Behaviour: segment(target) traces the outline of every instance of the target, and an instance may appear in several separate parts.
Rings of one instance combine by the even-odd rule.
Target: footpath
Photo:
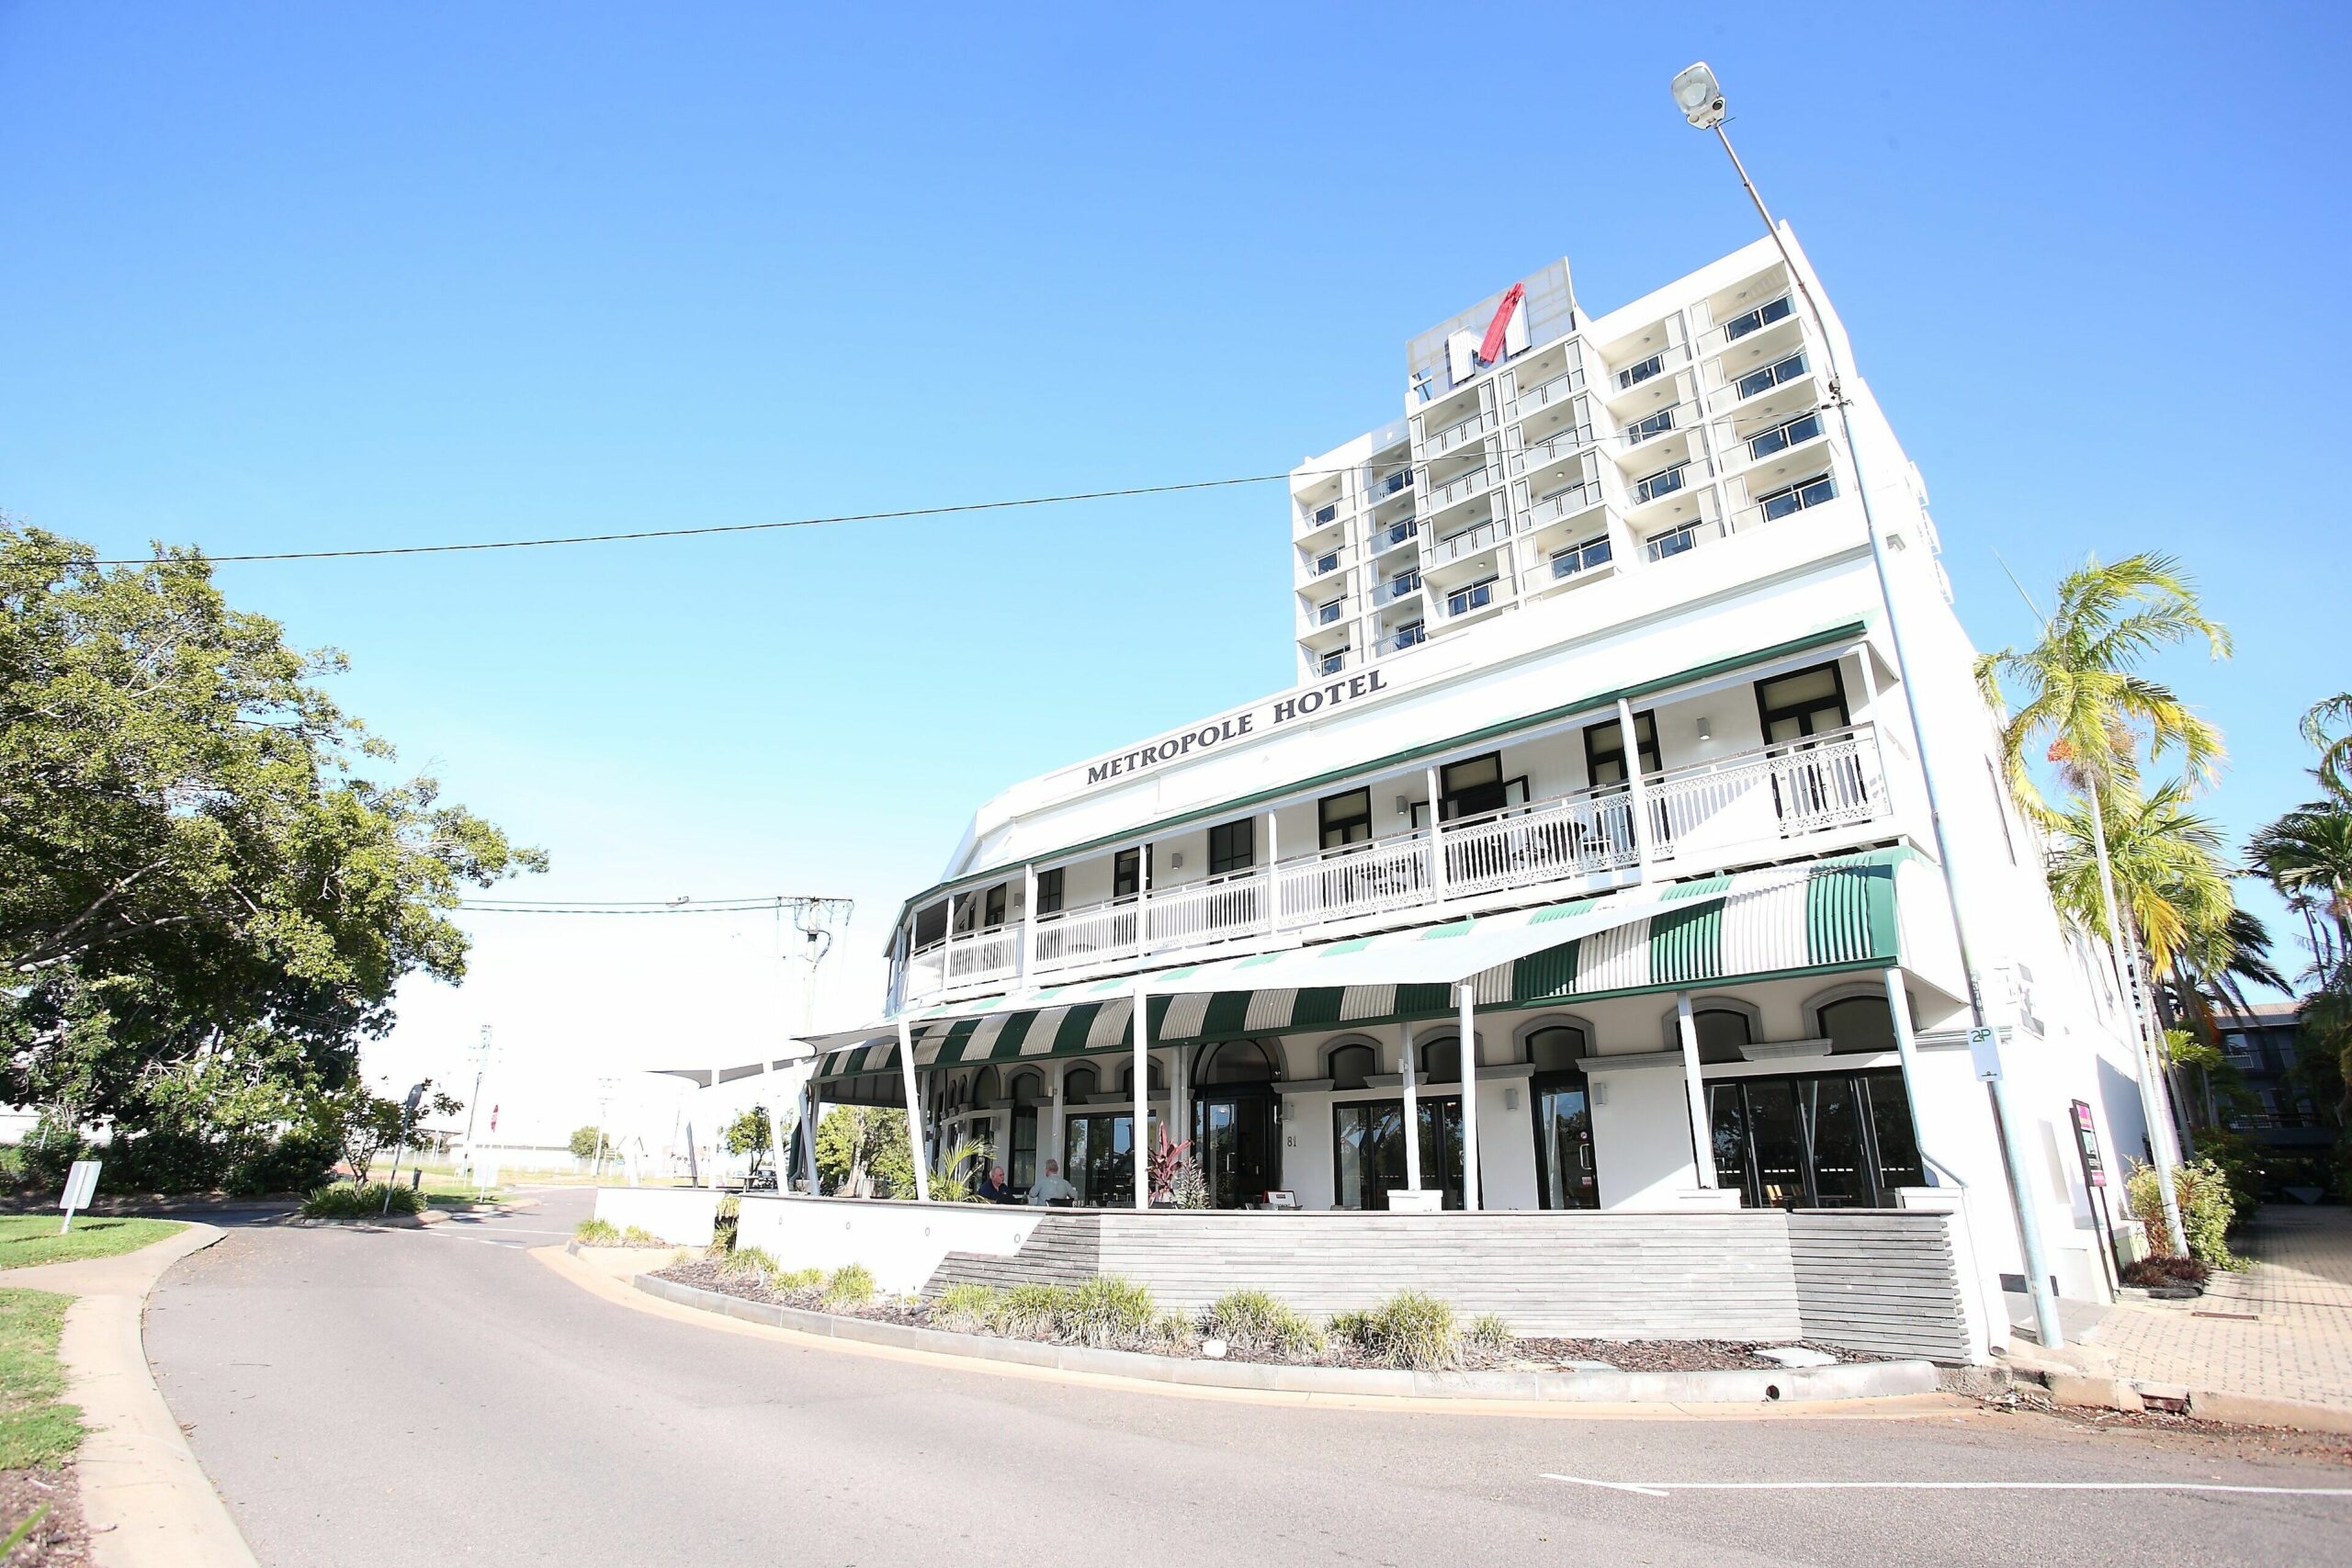
[[[2265,1205],[2233,1240],[2252,1264],[2244,1272],[2214,1274],[2203,1295],[2184,1302],[2128,1298],[2108,1308],[2084,1337],[2055,1356],[2021,1345],[2017,1359],[2049,1371],[2052,1394],[2065,1404],[2177,1409],[2214,1420],[2352,1433],[2352,1207]]]
[[[142,1248],[116,1256],[9,1269],[0,1279],[7,1287],[40,1290],[76,1297],[65,1317],[58,1353],[68,1376],[67,1398],[81,1408],[88,1430],[74,1461],[83,1511],[98,1568],[254,1568],[254,1560],[155,1385],[144,1350],[142,1330],[145,1302],[156,1280],[175,1262],[218,1241],[223,1233],[214,1225],[190,1222],[184,1231]]]

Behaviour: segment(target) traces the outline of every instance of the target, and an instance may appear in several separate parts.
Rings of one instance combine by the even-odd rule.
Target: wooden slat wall
[[[1804,1337],[1815,1341],[1884,1354],[1925,1357],[1941,1361],[1965,1361],[1969,1350],[1948,1216],[1933,1213],[1894,1211],[1798,1211],[1788,1217],[1790,1247]]]
[[[1449,1300],[1464,1314],[1497,1312],[1519,1333],[1605,1337],[1795,1338],[1799,1317],[1784,1216],[1775,1212],[1705,1215],[1623,1213],[1431,1215],[1137,1213],[1130,1211],[1085,1215],[1101,1226],[1099,1269],[1148,1284],[1166,1308],[1197,1309],[1230,1290],[1250,1286],[1313,1314],[1374,1304],[1400,1289],[1419,1289]]]
[[[1002,1288],[1025,1283],[1073,1284],[1101,1274],[1101,1213],[1050,1212],[1041,1217],[1038,1226],[1012,1255],[948,1252],[923,1287],[922,1294],[929,1298],[956,1283],[976,1283]]]

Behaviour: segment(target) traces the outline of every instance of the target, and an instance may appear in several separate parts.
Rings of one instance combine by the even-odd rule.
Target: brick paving
[[[2266,1205],[2235,1240],[2239,1250],[2256,1260],[2246,1272],[2215,1275],[2202,1298],[2180,1303],[2125,1302],[2108,1311],[2093,1341],[2115,1359],[2118,1373],[2131,1379],[2266,1397],[2352,1405],[2352,1208]]]

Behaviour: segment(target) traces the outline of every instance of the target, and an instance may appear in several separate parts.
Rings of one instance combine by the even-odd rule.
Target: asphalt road
[[[2088,1431],[2049,1417],[1970,1413],[1904,1419],[1524,1419],[1248,1405],[1001,1378],[783,1345],[650,1316],[586,1293],[528,1256],[585,1213],[585,1194],[556,1193],[537,1212],[412,1233],[251,1227],[175,1267],[153,1298],[146,1339],[164,1393],[265,1565],[322,1564],[1007,1564],[1401,1563],[1434,1568],[1547,1562],[1724,1567],[1757,1563],[2343,1564],[2352,1554],[2352,1468],[2140,1434]],[[1962,1490],[1787,1488],[1792,1482],[2000,1483]],[[2336,1496],[2175,1489],[2224,1486],[2342,1489]],[[1659,1483],[1640,1493],[1589,1483]]]

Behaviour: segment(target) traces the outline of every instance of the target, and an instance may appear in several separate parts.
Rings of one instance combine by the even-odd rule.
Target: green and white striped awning
[[[1912,852],[1894,848],[1796,866],[1736,874],[1404,931],[942,1006],[917,1015],[910,1023],[918,1068],[1039,1059],[1132,1049],[1133,1000],[1139,987],[1148,993],[1153,1044],[1182,1044],[1442,1017],[1453,1011],[1453,985],[1471,980],[1480,1010],[1539,1008],[1559,1002],[1760,978],[1882,966],[1898,961],[1894,866]],[[819,1083],[899,1070],[895,1022],[826,1037]]]

